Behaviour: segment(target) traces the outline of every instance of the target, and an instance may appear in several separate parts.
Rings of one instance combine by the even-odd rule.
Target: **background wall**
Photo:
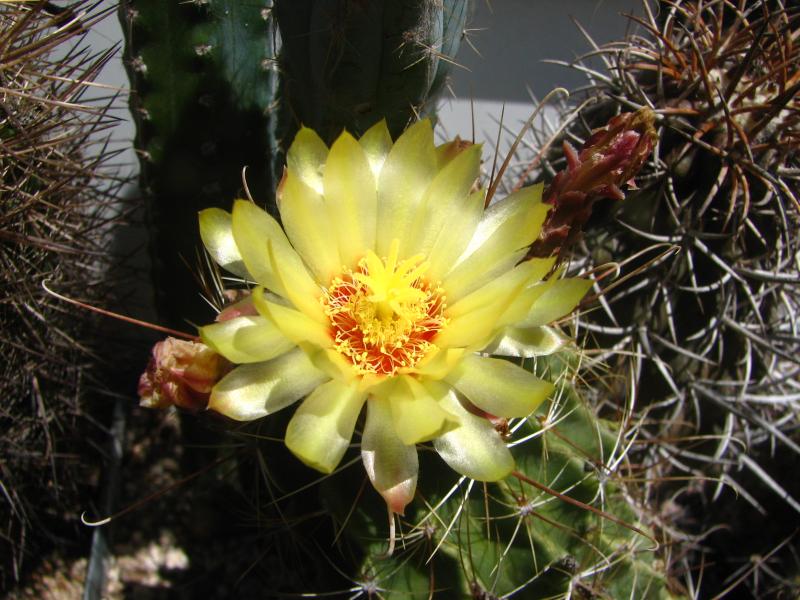
[[[559,65],[547,64],[544,59],[570,61],[592,49],[574,21],[580,23],[598,44],[620,39],[630,26],[623,14],[642,14],[642,0],[477,0],[475,14],[469,26],[468,39],[459,52],[457,60],[464,68],[454,68],[451,86],[454,95],[444,101],[439,113],[444,130],[451,136],[458,133],[465,137],[471,132],[471,100],[474,105],[476,125],[476,140],[494,141],[497,135],[499,116],[505,102],[504,123],[513,131],[529,117],[534,107],[533,97],[541,98],[557,86],[572,89],[586,82],[579,72]],[[512,136],[508,133],[503,137],[506,141]]]

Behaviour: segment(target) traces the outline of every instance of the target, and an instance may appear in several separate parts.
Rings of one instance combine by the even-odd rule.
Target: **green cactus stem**
[[[442,87],[462,38],[470,3],[466,0],[414,0],[365,2],[353,0],[276,0],[275,10],[283,45],[280,60],[286,109],[290,110],[288,139],[292,138],[297,126],[303,124],[317,131],[326,143],[331,143],[343,128],[358,136],[378,121],[385,118],[392,136],[397,137],[409,122],[432,108],[430,101]]]
[[[155,289],[164,319],[179,327],[187,319],[204,319],[208,308],[195,292],[199,286],[193,277],[200,245],[196,222],[197,210],[243,195],[242,168],[248,166],[247,183],[253,196],[264,202],[274,185],[265,166],[269,158],[268,113],[272,100],[269,69],[273,49],[267,44],[271,25],[269,15],[270,2],[164,2],[152,0],[131,0],[120,7],[126,38],[126,62],[133,85],[131,107],[137,126],[136,145],[141,159],[143,192],[148,199],[148,221],[154,236]]]

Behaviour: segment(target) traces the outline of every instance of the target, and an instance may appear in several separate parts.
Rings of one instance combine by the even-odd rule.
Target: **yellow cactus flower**
[[[486,415],[505,418],[526,417],[548,396],[554,386],[507,360],[487,355],[530,356],[551,351],[561,342],[557,333],[545,325],[571,312],[590,285],[587,280],[546,278],[555,258],[523,260],[551,207],[541,202],[541,186],[524,188],[485,208],[485,191],[478,188],[480,146],[456,142],[435,146],[430,121],[414,123],[394,144],[384,123],[377,124],[357,140],[345,131],[329,148],[309,128],[299,131],[289,151],[286,171],[277,193],[282,225],[250,201],[236,200],[232,213],[211,208],[200,213],[200,230],[206,248],[220,266],[253,283],[252,312],[200,328],[202,341],[237,366],[213,387],[208,407],[238,421],[264,417],[304,398],[286,430],[285,444],[304,463],[324,473],[333,472],[349,446],[361,411],[367,404],[360,444],[363,462],[371,482],[393,512],[401,513],[414,496],[418,472],[416,444],[432,440],[437,453],[457,472],[481,481],[501,480],[515,468],[512,455]]]

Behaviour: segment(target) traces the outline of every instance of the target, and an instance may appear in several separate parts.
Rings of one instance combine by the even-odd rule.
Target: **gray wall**
[[[439,113],[444,135],[469,137],[472,130],[472,105],[474,109],[476,125],[476,141],[492,141],[496,139],[501,108],[505,104],[504,124],[513,130],[529,117],[534,107],[531,94],[540,99],[557,86],[572,89],[586,83],[581,74],[566,67],[544,63],[545,59],[571,61],[591,50],[591,46],[574,22],[578,21],[598,44],[622,38],[630,27],[628,19],[622,14],[642,14],[642,0],[492,0],[476,0],[476,12],[469,26],[468,38],[477,51],[465,43],[462,47],[456,60],[463,68],[454,67],[451,84],[452,94],[442,102]],[[500,147],[505,147],[512,134],[506,133]]]
[[[476,29],[468,36],[483,57],[468,47],[463,48],[458,59],[468,70],[458,68],[454,74],[453,88],[459,97],[468,97],[473,89],[475,98],[524,102],[529,101],[528,86],[539,98],[557,86],[572,87],[584,82],[580,75],[564,67],[543,63],[544,58],[569,61],[591,49],[590,44],[580,32],[573,19],[577,20],[599,45],[624,35],[628,21],[622,13],[641,12],[641,0],[493,0],[476,0],[476,13],[469,29]]]

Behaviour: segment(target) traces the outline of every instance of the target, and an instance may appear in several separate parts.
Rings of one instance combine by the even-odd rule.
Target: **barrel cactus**
[[[0,223],[0,275],[3,300],[0,304],[0,347],[4,357],[0,391],[3,399],[0,411],[0,526],[3,532],[0,544],[0,590],[22,580],[62,539],[79,540],[81,532],[74,509],[92,491],[102,457],[95,447],[105,441],[105,432],[95,425],[103,410],[91,401],[100,387],[102,369],[96,353],[100,346],[95,322],[88,313],[69,307],[48,293],[48,289],[107,307],[114,283],[122,283],[108,266],[120,263],[107,246],[112,225],[122,209],[117,195],[123,180],[113,165],[115,153],[106,151],[116,103],[108,98],[98,100],[93,82],[112,52],[93,52],[82,37],[110,11],[82,0],[63,9],[47,3],[0,3],[0,89],[0,195],[3,209]]]
[[[606,70],[595,70],[591,63],[579,66],[590,75],[590,99],[572,119],[568,139],[583,139],[617,113],[647,106],[655,111],[659,138],[654,157],[638,180],[640,187],[625,199],[598,202],[574,257],[580,264],[599,265],[638,255],[621,270],[626,277],[602,296],[602,308],[586,313],[585,326],[597,346],[626,350],[617,357],[619,374],[628,373],[627,351],[636,356],[634,372],[645,437],[664,442],[645,446],[643,460],[652,464],[651,476],[690,477],[690,484],[666,483],[653,489],[653,500],[666,526],[680,536],[708,531],[724,521],[747,522],[740,533],[748,537],[744,546],[719,533],[710,539],[734,561],[747,562],[752,554],[783,547],[784,530],[771,526],[776,511],[796,520],[800,490],[786,466],[800,450],[796,430],[797,401],[797,325],[799,270],[798,135],[798,12],[782,1],[760,1],[744,3],[661,2],[656,15],[647,5],[636,34],[591,52],[605,62]],[[707,590],[728,585],[707,574],[700,578]]]

